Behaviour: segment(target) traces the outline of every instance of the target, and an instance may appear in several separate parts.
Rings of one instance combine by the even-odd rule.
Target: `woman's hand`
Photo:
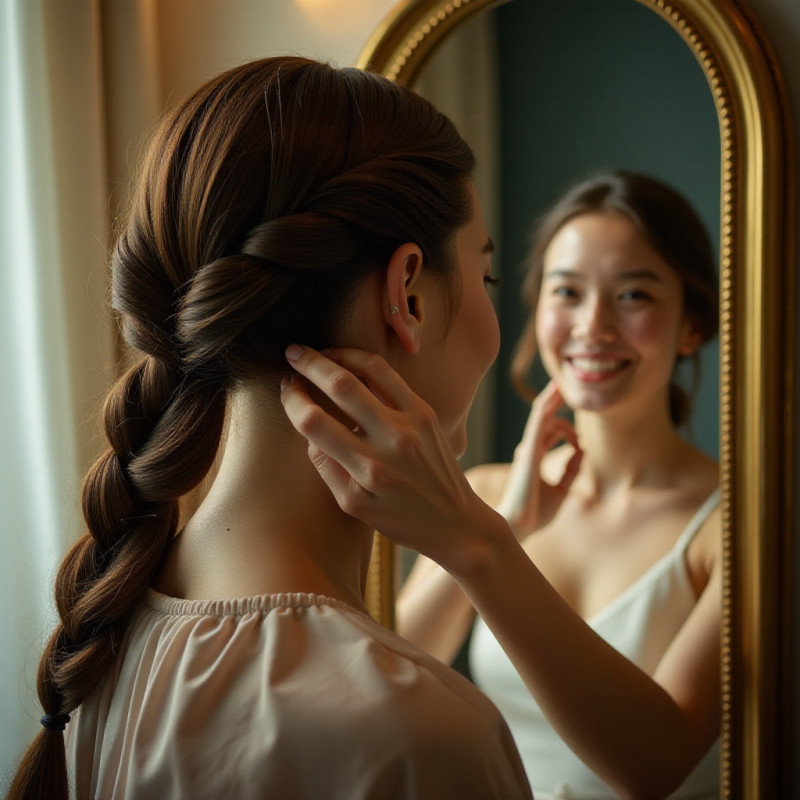
[[[563,405],[563,399],[555,382],[551,381],[534,401],[520,442],[516,448],[503,495],[497,507],[498,512],[504,516],[520,539],[549,523],[559,508],[580,467],[582,455],[574,428],[566,419],[557,416],[557,412]],[[558,483],[554,485],[547,482],[541,475],[541,464],[547,451],[562,441],[571,445],[574,450]]]
[[[304,381],[297,378],[284,379],[280,399],[293,426],[309,441],[309,457],[345,513],[358,518],[397,543],[415,549],[448,568],[464,568],[472,550],[470,544],[480,545],[485,536],[510,534],[504,521],[473,492],[450,448],[434,412],[380,356],[355,349],[340,348],[321,354],[309,348],[289,347],[286,355],[293,368],[328,397],[351,422],[345,424],[312,400]]]

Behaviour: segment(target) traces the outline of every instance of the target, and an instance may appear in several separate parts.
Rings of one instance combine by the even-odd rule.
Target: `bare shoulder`
[[[510,463],[490,463],[473,467],[467,470],[465,474],[471,486],[478,496],[491,506],[495,506],[500,501],[507,482],[511,465]],[[561,445],[546,453],[541,463],[541,473],[545,480],[554,484],[558,483],[574,450],[570,445]]]
[[[687,556],[689,561],[701,565],[704,573],[710,575],[721,562],[722,554],[722,515],[721,508],[719,504],[709,515],[702,524],[691,544]]]
[[[474,491],[483,501],[492,506],[496,505],[501,499],[508,478],[510,463],[491,463],[473,467],[466,471],[465,475]]]
[[[701,525],[691,544],[688,555],[689,561],[700,566],[705,574],[710,575],[722,559],[722,517],[721,504],[717,504],[710,512]],[[719,470],[717,462],[701,452],[693,449],[692,456],[687,465],[686,476],[699,496],[698,505],[710,496],[719,485]]]

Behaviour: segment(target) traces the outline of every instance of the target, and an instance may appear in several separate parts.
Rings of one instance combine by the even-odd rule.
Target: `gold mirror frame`
[[[722,487],[724,570],[722,652],[722,797],[750,799],[788,797],[791,719],[781,709],[791,709],[791,599],[793,515],[793,435],[794,169],[790,113],[781,74],[766,38],[742,0],[636,0],[663,17],[681,36],[703,68],[717,108],[721,134],[720,341],[720,470]],[[501,5],[505,0],[409,0],[396,6],[364,47],[356,66],[376,70],[403,84],[412,86],[428,58],[447,35],[476,13]],[[370,608],[385,624],[392,625],[395,576],[393,547],[378,535],[368,589]]]

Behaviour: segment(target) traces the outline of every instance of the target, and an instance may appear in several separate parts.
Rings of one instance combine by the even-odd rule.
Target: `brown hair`
[[[288,57],[248,63],[211,80],[164,118],[148,147],[127,221],[112,256],[112,301],[126,339],[142,356],[109,393],[102,415],[110,447],[89,472],[83,488],[83,509],[88,531],[68,552],[57,575],[55,594],[60,622],[46,647],[38,671],[38,694],[46,715],[69,714],[90,694],[119,652],[132,611],[152,579],[178,523],[178,498],[198,484],[210,468],[219,444],[228,389],[249,376],[287,374],[283,350],[293,340],[317,347],[334,344],[350,296],[369,272],[385,266],[396,247],[411,240],[421,247],[425,266],[455,283],[453,236],[472,216],[467,183],[475,159],[446,117],[414,93],[374,74]],[[7,797],[58,800],[69,797],[64,742],[61,731],[43,727],[24,757]]]
[[[556,233],[569,221],[580,215],[594,213],[618,213],[627,217],[641,230],[652,246],[676,272],[683,282],[684,311],[697,327],[703,344],[717,335],[719,318],[718,279],[712,246],[706,229],[687,200],[672,188],[646,175],[623,171],[597,175],[573,187],[546,213],[537,226],[533,245],[527,260],[527,272],[522,288],[523,299],[530,313],[526,326],[517,344],[511,364],[512,385],[525,399],[532,400],[535,394],[527,382],[529,371],[538,351],[535,329],[535,316],[542,281],[545,252]],[[678,426],[687,420],[691,411],[690,397],[673,381],[670,386],[669,407],[673,423]],[[696,353],[690,357],[694,361],[696,377],[699,367],[699,359]]]

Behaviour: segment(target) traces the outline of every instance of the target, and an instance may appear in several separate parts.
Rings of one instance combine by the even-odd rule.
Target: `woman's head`
[[[675,190],[647,176],[626,172],[616,172],[597,176],[578,185],[561,198],[541,220],[529,259],[523,294],[531,315],[512,362],[512,378],[518,390],[530,397],[526,381],[531,364],[539,349],[538,337],[548,331],[543,312],[555,305],[547,298],[557,295],[562,307],[578,311],[578,293],[568,286],[556,286],[554,280],[570,276],[570,269],[563,268],[571,257],[585,270],[579,280],[596,279],[595,289],[604,274],[610,292],[612,276],[616,281],[608,324],[610,337],[636,345],[629,337],[651,333],[653,328],[626,326],[628,321],[655,322],[659,306],[672,313],[676,336],[664,338],[666,368],[670,416],[676,425],[687,420],[690,402],[681,389],[670,380],[673,364],[682,359],[695,358],[698,346],[716,336],[718,321],[718,298],[717,277],[712,248],[707,232],[690,205]],[[583,376],[589,379],[604,377],[617,378],[616,367],[624,374],[626,353],[624,345],[605,348],[610,357],[600,373]],[[635,277],[651,284],[640,289],[620,282],[626,277]],[[581,344],[565,346],[566,352],[577,353]],[[649,270],[633,268],[647,260]],[[657,290],[649,303],[646,298],[651,289]],[[554,262],[557,258],[563,262],[556,270]],[[543,294],[543,277],[549,294]],[[563,295],[569,295],[569,302],[562,302]],[[619,317],[613,317],[616,308],[620,309]],[[616,271],[607,269],[617,263]],[[587,308],[590,295],[585,294]]]
[[[385,266],[396,247],[410,241],[420,245],[427,269],[448,277],[453,274],[453,234],[471,218],[468,181],[474,158],[449,121],[417,95],[374,74],[293,58],[279,58],[243,65],[209,82],[166,119],[148,149],[133,207],[113,258],[113,300],[130,343],[147,353],[226,384],[256,374],[285,371],[283,348],[293,340],[317,347],[333,344],[355,288],[370,271]]]
[[[55,584],[60,621],[41,659],[38,680],[39,696],[46,715],[71,713],[94,688],[114,658],[132,610],[155,573],[178,524],[178,498],[200,482],[212,464],[221,437],[227,390],[245,380],[288,372],[283,350],[293,340],[317,347],[336,344],[357,289],[403,245],[412,242],[426,275],[442,276],[444,298],[457,298],[456,234],[473,217],[469,183],[474,157],[448,120],[417,95],[376,75],[295,58],[277,58],[246,64],[211,80],[162,120],[146,152],[131,205],[112,257],[112,304],[120,316],[123,334],[140,357],[110,392],[102,414],[109,447],[86,476],[82,504],[88,530],[65,557]],[[67,797],[63,736],[57,729],[43,729],[22,761],[8,797]]]

